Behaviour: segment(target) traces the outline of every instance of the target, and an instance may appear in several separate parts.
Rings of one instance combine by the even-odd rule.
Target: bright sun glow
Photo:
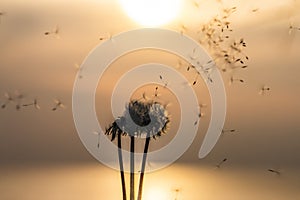
[[[178,14],[180,9],[181,1],[182,0],[120,0],[121,3],[124,9],[131,18],[142,25],[147,26],[153,27],[162,25],[167,23],[174,19]]]
[[[166,195],[166,191],[165,191],[161,188],[151,188],[148,190],[146,190],[144,196],[143,194],[143,199],[146,200],[164,200],[169,199],[167,193]]]

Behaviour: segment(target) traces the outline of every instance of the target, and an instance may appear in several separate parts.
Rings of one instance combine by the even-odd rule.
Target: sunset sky
[[[96,100],[97,117],[103,130],[113,121],[110,103],[113,88],[122,75],[131,69],[144,63],[155,62],[171,66],[188,79],[186,83],[182,83],[182,89],[192,87],[196,94],[199,102],[208,105],[202,109],[204,116],[200,121],[196,138],[191,146],[181,158],[167,168],[146,174],[145,181],[145,200],[174,200],[178,188],[178,200],[206,200],[300,199],[300,124],[300,58],[300,0],[261,1],[257,0],[238,1],[234,0],[213,1],[203,0],[183,0],[176,17],[171,21],[158,27],[181,32],[198,42],[202,25],[221,12],[223,8],[236,7],[236,11],[230,17],[232,32],[228,41],[244,39],[247,44],[245,52],[249,58],[246,69],[239,69],[221,72],[227,95],[227,110],[224,130],[234,129],[235,132],[223,134],[210,154],[203,159],[198,159],[198,152],[209,124],[211,107],[209,94],[204,81],[200,78],[196,85],[192,86],[195,76],[186,70],[186,63],[179,65],[179,57],[170,53],[151,49],[132,52],[117,59],[105,72],[97,87]],[[121,199],[121,186],[118,172],[103,165],[90,155],[78,137],[72,114],[72,92],[79,66],[94,48],[117,34],[134,29],[145,28],[142,24],[129,17],[118,0],[45,0],[41,1],[1,0],[0,5],[0,57],[0,105],[6,104],[5,92],[15,96],[15,91],[25,95],[20,104],[30,104],[36,98],[41,109],[30,106],[16,110],[16,101],[8,103],[4,109],[0,109],[0,199],[22,199],[26,200],[39,199],[75,200],[80,199]],[[180,120],[180,104],[175,94],[167,88],[159,87],[160,101],[166,104],[170,102],[169,110],[171,121],[168,134],[150,142],[150,151],[158,150],[170,142],[176,134]],[[144,91],[148,97],[154,96],[156,84],[149,84],[133,92],[133,98],[140,98]],[[55,103],[54,99],[58,99],[66,106],[53,111]],[[213,51],[203,42],[203,48],[213,57]],[[259,93],[263,86],[271,88],[263,95]],[[215,166],[225,158],[228,160],[219,169]],[[230,83],[231,76],[244,81]],[[171,77],[165,76],[163,81],[172,84]],[[273,169],[281,172],[280,177],[267,169]],[[138,142],[137,147],[138,151],[143,151],[143,144]],[[193,123],[197,117],[197,111],[190,116]],[[124,148],[128,150],[129,140],[124,139]]]

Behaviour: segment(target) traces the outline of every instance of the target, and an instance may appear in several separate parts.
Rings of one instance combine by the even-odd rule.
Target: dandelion
[[[119,164],[121,176],[122,189],[123,195],[123,200],[127,199],[126,198],[126,187],[125,183],[123,162],[122,155],[121,136],[130,136],[130,200],[134,200],[134,148],[135,138],[146,138],[143,157],[142,162],[139,184],[138,193],[138,200],[141,200],[142,196],[142,192],[145,169],[146,160],[150,142],[151,138],[155,139],[160,136],[166,132],[169,121],[168,114],[166,111],[164,106],[157,102],[149,101],[144,102],[137,100],[132,100],[126,105],[125,110],[123,116],[115,120],[106,131],[106,135],[111,135],[112,142],[118,136],[118,150]]]

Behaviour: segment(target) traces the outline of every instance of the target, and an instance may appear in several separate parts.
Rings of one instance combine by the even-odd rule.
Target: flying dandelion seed
[[[164,79],[162,75],[159,75],[159,77],[162,82],[164,86],[162,87],[166,88],[168,86],[168,82],[165,80]]]
[[[282,175],[280,174],[282,173],[278,170],[271,168],[267,170],[267,171],[277,175],[278,176]]]
[[[60,38],[59,33],[60,33],[60,29],[57,24],[56,26],[53,30],[49,31],[45,31],[44,34],[45,36],[49,36],[52,35],[59,39]]]
[[[238,82],[242,83],[246,82],[244,80],[239,78],[234,78],[232,75],[230,78],[230,82],[229,83],[230,85],[234,83],[234,82]]]
[[[98,136],[97,143],[97,147],[99,150],[100,146],[100,134],[102,133],[95,131],[92,133]]]
[[[21,93],[19,91],[15,91],[16,106],[16,110],[19,111],[21,108],[21,102],[22,100],[25,96]]]
[[[52,111],[55,111],[59,109],[60,108],[65,108],[65,106],[60,100],[56,99],[54,101],[55,105],[52,109]]]
[[[179,200],[179,195],[182,191],[182,188],[178,187],[176,187],[172,189],[172,191],[174,194],[174,200]]]
[[[83,78],[82,71],[83,71],[83,67],[78,64],[79,63],[74,63],[74,66],[78,73],[79,79]]]
[[[290,36],[292,34],[294,30],[299,31],[300,31],[300,27],[298,27],[294,26],[292,22],[290,22],[289,28],[289,32],[288,32]]]
[[[222,134],[229,133],[233,133],[237,131],[234,129],[222,129]]]
[[[32,106],[36,109],[39,110],[40,108],[40,106],[39,106],[37,98],[35,98],[32,103],[26,104],[21,105],[24,107]]]
[[[108,40],[112,40],[112,34],[108,33],[108,34],[100,36],[99,39],[101,41]]]
[[[216,166],[217,168],[221,168],[221,166],[229,159],[225,158],[223,160],[219,162]]]
[[[14,102],[14,98],[7,92],[5,92],[4,96],[6,99],[6,100],[1,106],[2,109],[5,109],[9,103],[10,103]]]
[[[201,111],[197,113],[197,118],[194,123],[194,127],[195,126],[199,123],[198,122],[200,119],[201,118],[205,116],[205,113],[201,112],[202,108],[206,107],[206,104],[200,104],[199,106],[200,110]]]
[[[265,95],[269,90],[270,92],[271,88],[267,86],[266,87],[265,85],[261,87],[259,93],[261,95]]]
[[[188,31],[188,29],[185,25],[181,24],[180,27],[180,31],[181,35],[182,35]]]

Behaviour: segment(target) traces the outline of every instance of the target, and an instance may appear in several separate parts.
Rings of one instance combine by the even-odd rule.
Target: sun
[[[153,187],[147,190],[145,190],[145,194],[143,195],[143,199],[146,200],[164,200],[169,199],[169,197],[166,192],[167,191],[165,191],[161,188],[156,188],[158,187],[153,188]]]
[[[178,14],[180,10],[181,4],[181,0],[120,0],[120,2],[123,8],[129,16],[131,18],[140,24],[147,27],[154,27],[163,25],[175,19]]]

